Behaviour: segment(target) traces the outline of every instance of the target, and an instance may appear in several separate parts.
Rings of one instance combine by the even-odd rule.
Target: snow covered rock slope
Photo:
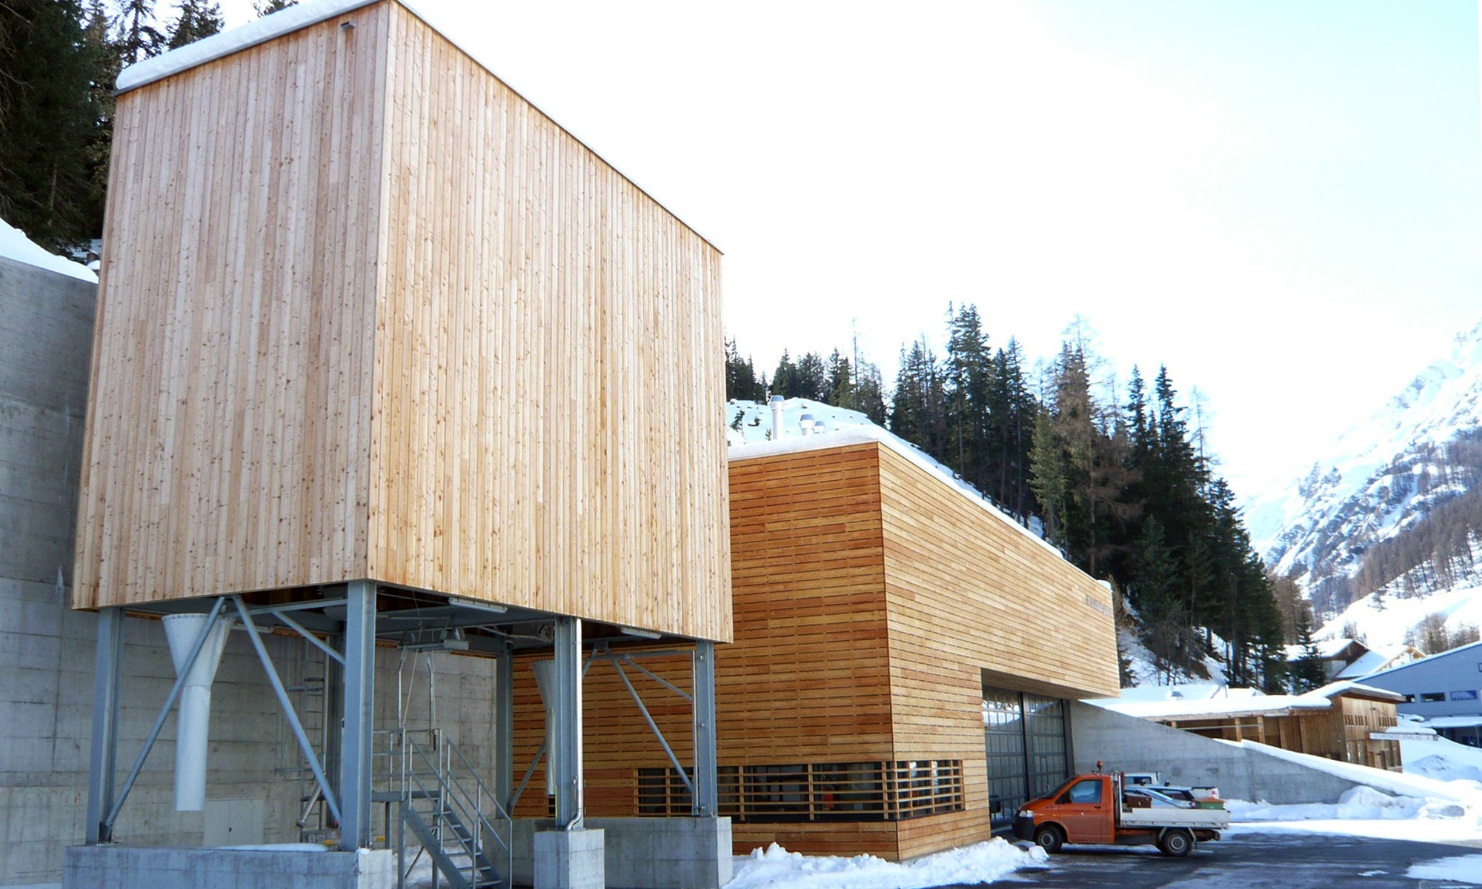
[[[1450,356],[1431,365],[1372,417],[1347,431],[1331,456],[1315,464],[1309,474],[1274,497],[1256,501],[1246,511],[1247,524],[1258,549],[1277,572],[1295,574],[1320,614],[1334,614],[1365,593],[1355,581],[1371,548],[1420,525],[1441,505],[1477,487],[1473,478],[1454,469],[1457,443],[1475,443],[1482,428],[1482,327],[1481,323],[1455,338]]]

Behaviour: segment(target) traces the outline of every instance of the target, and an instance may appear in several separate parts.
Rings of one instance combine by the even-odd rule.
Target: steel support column
[[[554,684],[553,726],[550,735],[549,767],[555,776],[556,821],[558,829],[569,831],[582,829],[584,825],[581,681],[583,670],[581,653],[582,627],[580,618],[561,616],[555,620],[553,676]]]
[[[347,850],[370,847],[372,838],[371,826],[372,798],[371,794],[374,666],[376,610],[376,586],[370,581],[353,581],[348,584],[344,645],[343,686],[343,722],[340,759],[340,849]]]
[[[693,698],[694,781],[693,812],[695,816],[712,817],[718,813],[718,777],[715,728],[715,682],[714,643],[707,640],[697,641],[692,658]]]
[[[111,842],[111,827],[104,820],[112,808],[114,800],[118,731],[118,720],[123,641],[123,609],[118,606],[99,609],[94,685],[86,843],[92,845]]]
[[[500,805],[511,811],[514,786],[513,726],[513,683],[514,659],[512,646],[506,642],[497,656],[496,668],[494,706],[494,793]]]

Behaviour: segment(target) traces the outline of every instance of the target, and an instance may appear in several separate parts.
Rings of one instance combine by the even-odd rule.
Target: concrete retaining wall
[[[1224,798],[1268,802],[1273,804],[1334,803],[1356,783],[1256,751],[1078,702],[1072,702],[1072,721],[1075,733],[1076,772],[1092,772],[1100,759],[1107,771],[1157,771],[1171,784],[1189,786],[1217,786]]]

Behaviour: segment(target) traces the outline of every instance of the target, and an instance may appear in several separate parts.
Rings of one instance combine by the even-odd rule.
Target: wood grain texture
[[[989,837],[987,785],[982,713],[983,671],[993,671],[998,685],[1074,697],[1115,694],[1117,678],[1108,593],[1074,567],[887,447],[874,442],[730,462],[730,504],[735,643],[716,650],[718,763],[723,767],[876,761],[961,760],[967,797],[965,811],[886,822],[732,823],[737,854],[775,841],[797,851],[905,858]],[[588,674],[585,713],[588,769],[589,814],[635,815],[634,770],[669,765],[632,704],[604,667]],[[688,710],[666,713],[665,736],[689,744]],[[520,745],[527,758],[539,744],[539,730],[520,717]]]
[[[716,250],[448,41],[399,5],[393,7],[388,91],[398,111],[388,116],[388,217],[374,418],[371,572],[383,580],[703,638],[730,639],[729,561],[725,519],[725,462],[719,256]]]
[[[986,838],[990,832],[981,702],[985,672],[997,687],[1075,698],[1117,694],[1118,678],[1110,593],[1078,569],[960,491],[893,450],[882,446],[879,457],[895,759],[945,758],[963,760],[967,805],[964,812],[901,822],[901,855],[915,856]]]
[[[369,579],[701,638],[730,639],[719,251],[400,4],[385,0],[120,95],[81,513],[76,604],[89,607]]]
[[[345,580],[366,575],[370,420],[384,102],[381,98],[388,8],[362,10],[351,33],[329,21],[118,96],[80,504],[74,604],[95,607]]]

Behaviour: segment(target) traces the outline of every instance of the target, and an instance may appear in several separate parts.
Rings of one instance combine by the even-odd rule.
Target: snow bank
[[[97,275],[85,266],[60,256],[53,254],[31,241],[26,235],[3,220],[0,220],[0,255],[18,262],[42,268],[90,282],[97,282]]]
[[[1336,804],[1314,804],[1272,805],[1239,800],[1228,800],[1225,805],[1234,822],[1264,822],[1332,820],[1392,820],[1426,818],[1463,818],[1467,811],[1461,804],[1448,801],[1407,796],[1391,796],[1366,785],[1347,790]]]
[[[788,851],[775,843],[765,850],[759,849],[735,859],[734,877],[726,889],[890,889],[917,889],[956,884],[976,884],[994,881],[1021,868],[1043,864],[1048,856],[1037,846],[1024,850],[999,839],[925,856],[905,864],[889,862],[866,854],[853,857],[808,856]]]
[[[1482,885],[1482,854],[1440,859],[1413,865],[1408,870],[1406,874],[1407,878],[1419,880],[1434,880],[1463,883],[1474,885]]]

